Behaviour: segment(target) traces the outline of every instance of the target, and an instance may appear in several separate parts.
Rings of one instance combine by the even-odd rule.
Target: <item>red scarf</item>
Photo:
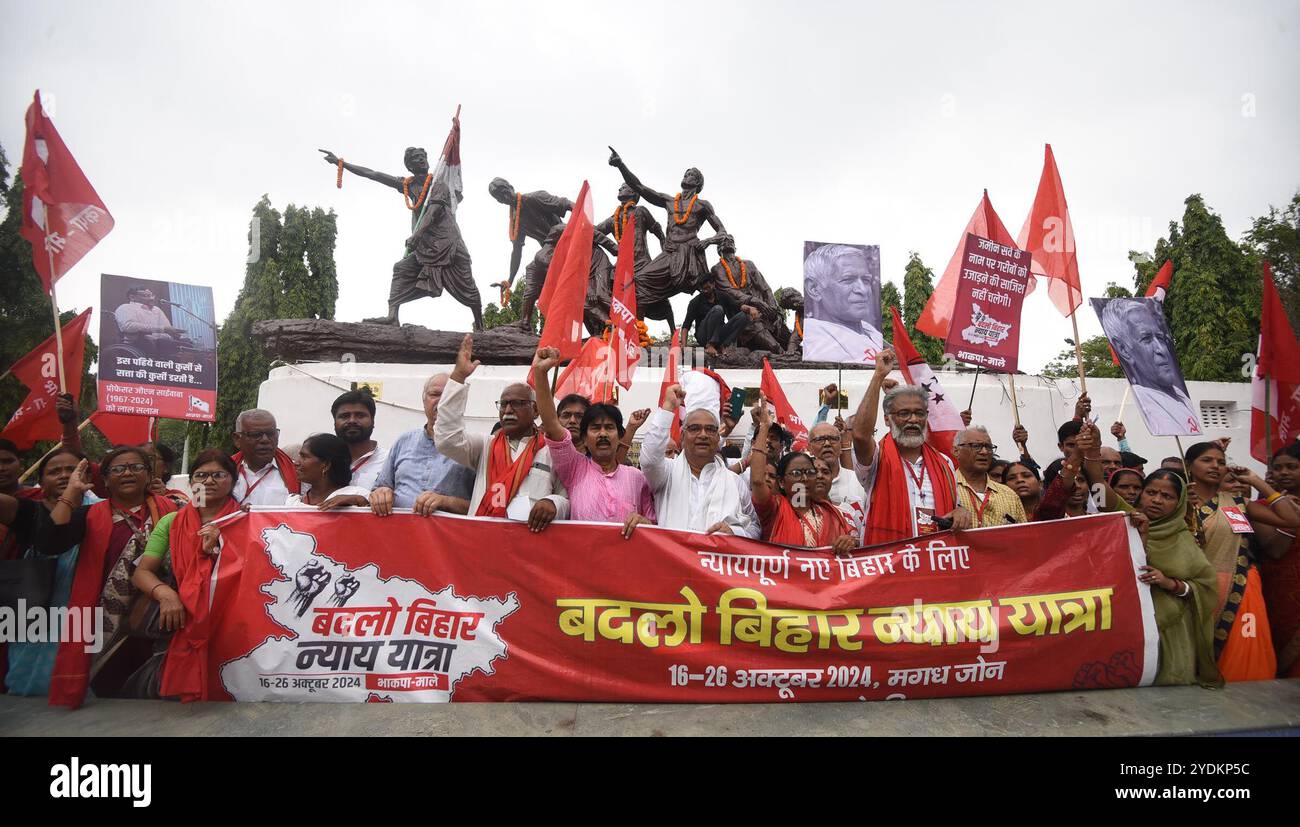
[[[180,510],[171,525],[169,536],[169,555],[178,593],[186,613],[185,624],[173,634],[164,662],[160,694],[165,697],[177,696],[184,702],[209,699],[209,665],[208,648],[211,635],[213,610],[218,604],[210,600],[210,588],[213,569],[217,564],[217,558],[204,553],[198,532],[204,521],[197,508],[189,505]],[[223,585],[242,570],[242,564],[234,555],[225,554],[218,572],[218,583]],[[230,496],[214,520],[239,511],[239,504]],[[230,593],[230,589],[218,587],[218,594]]]
[[[869,546],[913,537],[912,523],[913,511],[903,461],[891,433],[879,443],[879,464],[866,523],[865,544]],[[953,473],[938,451],[925,442],[922,447],[924,471],[931,481],[934,496],[936,516],[943,516],[952,511],[956,502],[956,487]]]
[[[298,494],[301,490],[301,485],[296,472],[296,467],[288,454],[277,448],[275,456],[277,469],[289,494]],[[243,455],[242,450],[231,457],[237,467],[242,463]]]
[[[486,489],[475,516],[505,517],[508,504],[514,497],[533,464],[536,455],[540,448],[537,434],[530,438],[527,446],[515,460],[511,459],[509,446],[504,430],[499,430],[494,437],[490,449]]]
[[[113,508],[109,500],[104,500],[90,506],[86,516],[85,534],[80,542],[77,562],[68,604],[70,610],[93,609],[99,605],[105,584],[103,578],[106,560],[110,553],[121,554],[121,549],[109,549],[109,541],[114,529]],[[92,656],[85,651],[85,643],[68,641],[60,644],[50,682],[49,705],[79,708],[83,702],[88,685]],[[176,505],[166,498],[150,494],[145,499],[152,526],[163,516],[176,510]],[[104,640],[103,644],[106,648],[111,641]]]
[[[805,515],[802,520],[786,496],[773,493],[778,508],[770,527],[770,533],[766,540],[773,543],[788,546],[809,547],[803,526],[803,521],[813,522],[811,515]],[[819,547],[832,545],[841,536],[847,534],[855,534],[855,530],[848,522],[840,510],[831,503],[822,501],[813,504],[811,508],[821,514],[822,520],[814,546]]]

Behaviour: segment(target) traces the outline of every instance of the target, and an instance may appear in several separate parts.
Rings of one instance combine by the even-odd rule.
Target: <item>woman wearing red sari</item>
[[[830,486],[838,469],[831,469],[828,464],[802,452],[792,452],[782,457],[776,465],[777,488],[773,488],[767,474],[751,473],[750,478],[751,494],[762,528],[762,538],[768,542],[795,547],[832,547],[837,554],[847,554],[860,545],[854,530],[840,509],[829,500]],[[751,468],[765,468],[768,464],[766,448],[771,415],[761,397],[752,414],[758,427],[750,450],[749,464]]]
[[[94,485],[88,462],[83,460],[50,511],[50,519],[37,532],[32,545],[42,553],[57,555],[77,544],[80,548],[68,606],[70,610],[102,608],[105,612],[100,651],[92,656],[81,641],[65,641],[60,645],[50,683],[49,704],[76,708],[82,704],[93,672],[97,672],[125,640],[125,620],[134,591],[129,581],[135,560],[144,550],[149,533],[160,518],[177,508],[170,499],[149,493],[152,467],[148,457],[140,448],[120,447],[109,452],[101,463],[109,498],[89,506],[82,506],[82,498]],[[115,689],[115,680],[96,684],[97,691]],[[126,665],[123,676],[135,666]]]
[[[1259,567],[1277,661],[1277,676],[1287,678],[1300,678],[1300,532],[1259,526],[1260,554]],[[1300,504],[1300,443],[1294,443],[1273,456],[1270,465],[1270,476],[1278,492]]]

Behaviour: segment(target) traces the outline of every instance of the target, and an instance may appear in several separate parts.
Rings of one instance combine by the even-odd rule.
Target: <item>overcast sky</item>
[[[909,250],[941,274],[984,187],[1011,233],[1018,233],[1032,202],[1046,142],[1054,147],[1076,231],[1085,296],[1099,295],[1110,280],[1132,287],[1129,249],[1150,249],[1193,191],[1202,193],[1236,240],[1254,217],[1288,201],[1300,183],[1300,2],[1005,3],[925,2],[395,3],[4,2],[0,71],[0,141],[15,166],[21,156],[24,111],[39,86],[60,132],[117,221],[115,230],[58,285],[64,309],[97,304],[100,272],[212,285],[220,318],[230,311],[243,280],[250,210],[264,192],[280,210],[289,202],[338,212],[339,320],[380,314],[410,218],[397,192],[349,175],[341,191],[318,146],[365,166],[402,175],[403,148],[421,144],[437,155],[456,105],[462,104],[465,199],[458,215],[485,303],[508,268],[507,209],[486,194],[491,177],[575,198],[584,177],[592,182],[600,218],[613,210],[620,177],[606,162],[611,143],[648,186],[675,193],[684,168],[697,165],[706,177],[704,196],[773,286],[800,285],[803,240],[880,244],[883,277],[900,285]],[[1021,368],[1035,372],[1062,348],[1070,327],[1040,289],[1026,301]],[[403,320],[442,329],[469,329],[469,312],[446,296],[404,307]],[[1084,337],[1101,330],[1091,313],[1080,311]]]

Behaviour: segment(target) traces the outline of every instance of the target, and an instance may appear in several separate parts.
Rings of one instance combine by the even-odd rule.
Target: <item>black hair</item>
[[[581,404],[584,409],[589,409],[593,403],[584,395],[576,393],[570,393],[560,399],[556,406],[557,415],[562,410],[570,405]]]
[[[162,443],[154,443],[154,452],[157,458],[162,461],[165,467],[170,471],[172,468],[176,458],[174,450]]]
[[[1045,487],[1050,486],[1053,481],[1058,477],[1064,464],[1064,459],[1058,458],[1051,463],[1044,471],[1042,477],[1042,482]]]
[[[1042,478],[1036,465],[1019,460],[1013,460],[1008,462],[1005,472],[1004,477],[1010,474],[1012,468],[1016,466],[1020,466],[1029,470],[1036,480],[1042,481]]]
[[[0,438],[0,452],[6,452],[14,454],[16,458],[20,454],[19,450],[14,442],[8,439]]]
[[[598,419],[608,419],[614,422],[620,439],[625,435],[625,429],[621,410],[615,405],[604,403],[595,403],[589,405],[582,418],[579,431],[580,437],[585,437],[590,425]]]
[[[54,457],[64,455],[70,455],[76,457],[79,462],[86,459],[85,454],[76,449],[60,445],[53,450],[41,459],[38,465],[36,478],[38,482],[41,480],[49,463]]]
[[[1144,466],[1148,461],[1147,459],[1129,451],[1121,451],[1121,464],[1123,468],[1130,469],[1136,469]]]
[[[800,451],[792,451],[783,455],[775,464],[777,481],[783,492],[785,491],[781,481],[785,474],[790,464],[796,459],[801,457],[808,460],[815,470],[816,466],[816,458],[808,453]]]
[[[994,458],[989,467],[988,473],[992,473],[996,468],[1001,467],[1005,468],[1011,464],[1008,460],[998,458]]]
[[[1181,473],[1172,469],[1165,469],[1161,468],[1154,471],[1147,475],[1143,482],[1143,489],[1147,488],[1153,481],[1162,480],[1168,480],[1174,485],[1178,498],[1182,497],[1184,488],[1186,483]]]
[[[111,448],[104,456],[100,463],[103,472],[106,476],[109,469],[120,456],[129,453],[133,453],[139,456],[141,460],[146,466],[146,470],[151,480],[153,476],[153,469],[150,460],[152,455],[144,449],[136,446],[125,445]]]
[[[1269,463],[1270,467],[1279,457],[1288,456],[1294,459],[1300,460],[1300,441],[1297,441],[1275,452],[1270,459]]]
[[[1132,474],[1138,478],[1139,484],[1143,484],[1144,482],[1142,475],[1132,468],[1126,468],[1122,467],[1112,472],[1107,482],[1113,488],[1117,478],[1124,474]]]
[[[1070,420],[1058,428],[1058,445],[1062,444],[1069,438],[1077,436],[1082,431],[1082,422],[1077,420]]]
[[[348,444],[335,434],[318,433],[305,438],[302,446],[312,455],[329,464],[328,477],[331,484],[337,487],[347,486],[351,482],[352,476],[351,464],[352,458]]]
[[[340,407],[349,404],[359,404],[364,406],[373,418],[376,413],[376,407],[373,395],[368,387],[355,390],[350,390],[338,396],[331,405],[331,416],[335,418]]]
[[[784,449],[788,451],[793,442],[792,434],[775,421],[769,424],[769,438],[776,437]],[[757,426],[755,426],[751,432],[751,438],[757,436]]]
[[[195,459],[192,465],[192,469],[197,469],[206,464],[215,463],[219,465],[231,475],[232,479],[238,475],[238,468],[232,457],[220,449],[213,448],[202,451]]]
[[[1209,441],[1196,443],[1188,448],[1182,461],[1189,467],[1200,457],[1210,450],[1216,450],[1222,453],[1223,449],[1219,444]]]

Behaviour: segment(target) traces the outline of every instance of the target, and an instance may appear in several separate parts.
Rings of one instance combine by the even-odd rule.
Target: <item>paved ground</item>
[[[417,704],[183,704],[162,702],[96,700],[76,712],[50,709],[42,699],[0,696],[0,735],[107,736],[153,734],[174,736],[389,735],[574,735],[699,736],[754,735],[1179,735],[1258,731],[1300,735],[1300,680],[1235,684],[1218,691],[1189,687],[1157,688],[900,702],[745,705],[647,705],[546,703],[421,705]]]

